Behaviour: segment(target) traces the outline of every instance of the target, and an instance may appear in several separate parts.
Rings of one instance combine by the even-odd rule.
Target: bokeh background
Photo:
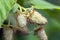
[[[45,25],[45,30],[48,37],[48,40],[60,40],[60,0],[18,0],[17,3],[19,3],[22,6],[26,8],[27,8],[33,5],[35,8],[36,11],[40,12],[43,16],[46,17],[48,21],[48,24]],[[34,28],[34,25],[32,24],[29,25],[30,34],[29,35],[22,35],[18,32],[14,34],[14,40],[39,40],[39,38],[38,37],[34,35],[34,31],[33,28]],[[0,40],[3,40],[1,39],[1,36],[0,36]],[[0,33],[0,35],[3,35]],[[0,31],[1,32],[1,31]]]

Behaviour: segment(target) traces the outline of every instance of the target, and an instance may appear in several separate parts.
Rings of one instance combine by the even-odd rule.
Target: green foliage
[[[26,7],[31,7],[30,0],[17,0],[17,4],[18,3],[22,6],[28,8]]]
[[[21,6],[23,6],[23,7],[30,7],[31,6],[31,4],[33,5],[35,9],[37,9],[38,12],[40,12],[43,16],[45,16],[47,19],[48,20],[48,24],[45,26],[46,32],[48,36],[48,40],[60,40],[60,3],[58,3],[58,1],[55,0],[18,0],[17,3],[19,3]],[[15,5],[15,7],[12,6],[14,5],[14,3],[16,2],[16,0],[0,0],[0,27],[2,25],[3,22],[6,19],[6,17],[9,12],[12,8],[13,7],[13,10],[12,10],[14,12],[16,11],[16,9],[19,6]],[[15,37],[15,40],[39,40],[39,38],[37,36],[34,36],[34,31],[33,31],[34,25],[32,25],[32,24],[30,25],[29,30],[30,30],[30,34],[29,35],[21,35],[19,33],[16,33],[14,37]],[[58,5],[54,5],[58,3],[59,4],[59,6]],[[55,3],[55,4],[52,3]],[[60,2],[60,1],[59,1]],[[32,32],[31,32],[32,31]]]
[[[48,2],[45,0],[31,0],[30,3],[31,1],[31,5],[32,3],[34,7],[38,9],[55,9],[53,8],[57,9],[60,9],[60,6],[57,6]]]
[[[60,9],[60,5],[57,4],[60,4],[60,3],[57,2],[60,2],[59,0],[55,1],[57,0],[51,1],[53,0],[18,0],[17,3],[18,3],[22,6],[27,7],[31,7],[33,4],[34,8],[39,9]],[[54,5],[54,3],[55,3],[55,4]]]
[[[6,19],[7,15],[12,8],[15,3],[17,0],[0,0],[0,28],[2,24],[5,19]]]

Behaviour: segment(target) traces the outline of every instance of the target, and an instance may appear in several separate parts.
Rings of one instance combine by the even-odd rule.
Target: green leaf
[[[60,9],[60,6],[57,6],[44,0],[30,0],[30,3],[33,4],[34,7],[38,9]]]
[[[17,4],[18,3],[22,6],[26,8],[31,6],[30,2],[29,4],[30,0],[17,0]],[[28,1],[29,1],[29,2],[28,3]]]
[[[0,28],[2,24],[4,20],[5,20],[7,15],[12,8],[13,6],[17,0],[0,0]]]

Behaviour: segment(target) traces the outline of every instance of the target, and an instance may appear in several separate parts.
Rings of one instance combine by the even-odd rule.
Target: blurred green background
[[[49,23],[45,25],[45,30],[48,37],[48,40],[60,40],[60,0],[17,0],[17,4],[18,3],[22,6],[26,8],[32,6],[33,5],[35,9],[36,10],[42,14],[43,16],[47,18],[48,22]],[[34,25],[32,24],[31,23],[29,27],[30,33],[29,35],[22,35],[19,33],[18,32],[14,34],[14,40],[39,40],[39,38],[38,37],[34,35],[34,30],[33,32]],[[0,36],[0,40],[3,40],[1,38]]]

